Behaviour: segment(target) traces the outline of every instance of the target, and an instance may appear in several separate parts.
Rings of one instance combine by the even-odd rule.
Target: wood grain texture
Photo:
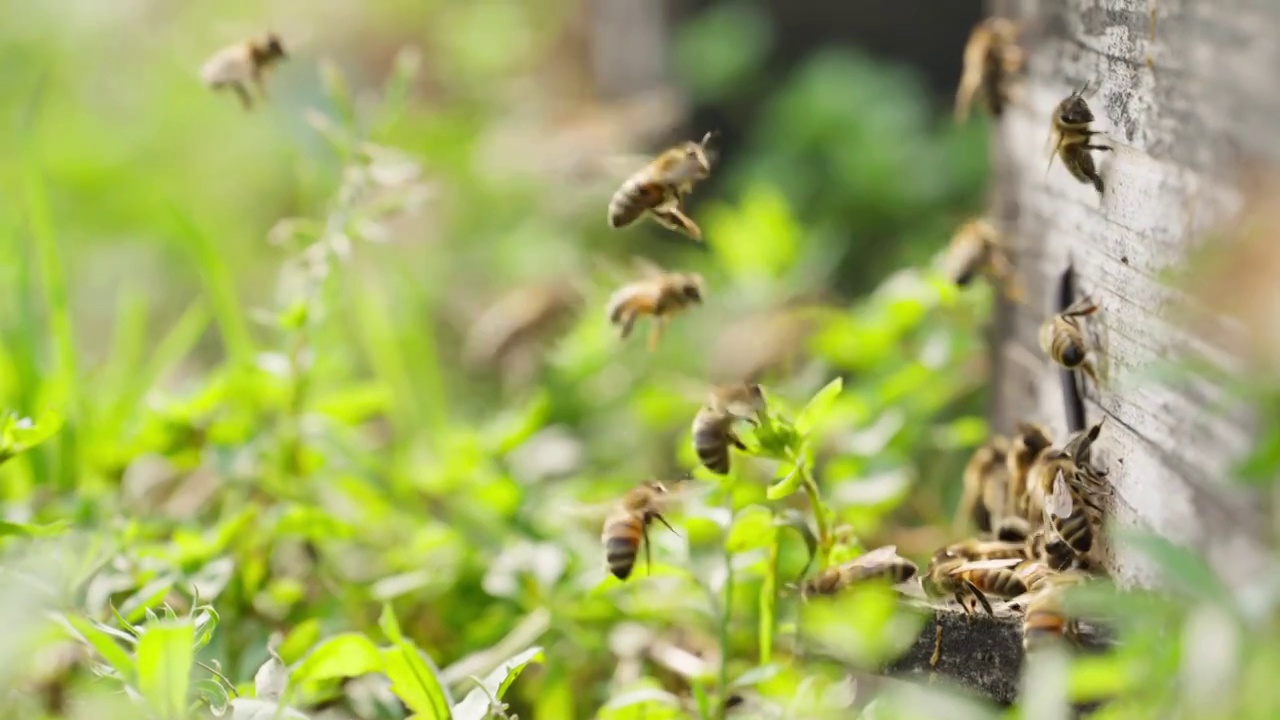
[[[1065,436],[1064,407],[1057,370],[1037,348],[1038,325],[1053,312],[1059,275],[1071,264],[1079,290],[1099,301],[1103,309],[1092,326],[1105,349],[1108,376],[1100,388],[1082,379],[1088,422],[1108,417],[1097,455],[1110,468],[1116,495],[1110,515],[1113,528],[1142,528],[1201,551],[1228,582],[1244,581],[1266,564],[1267,525],[1264,499],[1229,481],[1230,467],[1249,448],[1253,427],[1250,415],[1205,377],[1161,371],[1171,363],[1191,361],[1234,372],[1238,362],[1222,348],[1233,329],[1223,321],[1211,332],[1188,332],[1185,320],[1205,313],[1167,280],[1209,228],[1228,219],[1240,206],[1241,162],[1259,160],[1273,167],[1280,161],[1280,4],[1264,0],[1043,0],[992,3],[993,11],[1025,21],[1029,62],[1023,97],[996,128],[994,212],[1016,250],[1022,283],[1031,290],[1026,304],[999,308],[996,333],[994,423],[1005,430],[1021,417],[1040,422]],[[1115,152],[1095,154],[1108,189],[1102,198],[1088,185],[1077,183],[1057,160],[1048,170],[1050,117],[1055,104],[1088,81],[1088,101]],[[1160,582],[1156,569],[1140,554],[1112,542],[1104,561],[1120,584],[1151,586]]]

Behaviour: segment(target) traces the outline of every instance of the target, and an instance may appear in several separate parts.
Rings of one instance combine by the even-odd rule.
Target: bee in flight
[[[1016,302],[1021,301],[1024,294],[1013,272],[1013,267],[1000,241],[999,233],[993,224],[985,219],[975,219],[962,224],[954,234],[944,257],[944,272],[960,288],[970,284],[975,276],[981,274],[999,284],[1007,297]]]
[[[700,142],[689,141],[668,149],[629,177],[613,195],[608,206],[608,222],[612,228],[621,228],[631,224],[646,212],[664,227],[684,234],[696,240],[702,240],[700,227],[684,213],[682,206],[684,199],[692,190],[695,184],[709,176],[712,158],[710,143],[715,136],[715,132],[708,132]]]
[[[580,309],[582,294],[569,282],[544,282],[519,287],[498,299],[481,313],[470,325],[463,346],[463,356],[471,366],[497,368],[505,379],[529,379],[537,369],[545,347],[568,326]]]
[[[981,605],[987,614],[993,616],[994,612],[986,596],[991,595],[1003,598],[1014,598],[1026,592],[1025,583],[1013,567],[1023,562],[1023,558],[989,559],[972,561],[962,557],[935,559],[921,580],[922,589],[931,597],[953,596],[968,615],[974,612],[968,600],[974,600]]]
[[[272,31],[263,37],[250,39],[228,46],[214,53],[201,67],[201,78],[205,85],[214,90],[229,88],[235,92],[245,110],[253,109],[253,99],[247,87],[252,83],[263,101],[267,98],[264,82],[265,75],[272,66],[288,57],[279,36]]]
[[[677,532],[661,514],[661,509],[670,492],[662,482],[649,481],[628,491],[613,511],[606,517],[602,534],[602,542],[605,548],[607,566],[611,573],[621,580],[626,580],[633,570],[640,546],[644,544],[647,568],[650,562],[650,550],[647,532],[649,524],[656,519],[673,532]]]
[[[748,448],[734,432],[733,425],[736,420],[744,420],[753,424],[759,424],[755,416],[766,409],[766,401],[761,387],[754,383],[741,383],[714,388],[707,402],[696,414],[692,424],[692,438],[695,451],[701,463],[712,472],[723,475],[728,473],[730,468],[730,445],[744,451]]]
[[[1049,158],[1049,168],[1055,155],[1061,159],[1068,170],[1079,182],[1091,182],[1099,194],[1104,193],[1104,182],[1097,170],[1091,151],[1113,151],[1111,146],[1092,144],[1092,137],[1102,133],[1089,129],[1095,118],[1083,95],[1088,86],[1087,82],[1080,90],[1074,92],[1058,104],[1054,111],[1051,136],[1055,141],[1054,153]]]
[[[1082,369],[1095,384],[1099,381],[1094,361],[1090,357],[1090,345],[1085,335],[1082,325],[1083,319],[1096,313],[1101,308],[1087,296],[1078,300],[1062,312],[1051,317],[1041,325],[1038,338],[1041,350],[1047,354],[1057,363],[1067,369]]]
[[[917,574],[918,568],[913,562],[897,554],[895,546],[885,546],[870,551],[848,562],[827,568],[804,583],[800,588],[801,596],[834,594],[856,583],[880,579],[895,584],[908,581]]]
[[[955,119],[961,122],[967,119],[972,101],[981,99],[992,116],[998,118],[1012,99],[1014,78],[1022,70],[1024,53],[1017,43],[1019,28],[1012,20],[994,16],[979,23],[972,31],[963,54],[963,70],[955,101]]]
[[[651,316],[653,320],[649,336],[648,347],[650,351],[656,350],[663,328],[672,316],[696,304],[701,304],[704,293],[703,277],[697,273],[680,273],[662,272],[628,284],[617,290],[609,299],[606,310],[610,323],[619,327],[620,338],[626,339],[630,334],[636,321],[642,316]]]

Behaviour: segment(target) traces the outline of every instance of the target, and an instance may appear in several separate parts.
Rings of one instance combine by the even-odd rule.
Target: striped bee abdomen
[[[660,204],[666,195],[662,186],[655,183],[643,182],[635,177],[625,182],[612,197],[608,209],[608,221],[610,226],[614,228],[624,227],[634,222],[646,211]]]
[[[621,580],[626,580],[633,570],[643,534],[643,519],[637,516],[629,516],[612,519],[605,527],[604,532],[607,564],[610,572]]]
[[[695,429],[693,436],[693,442],[696,453],[700,461],[707,469],[719,474],[728,474],[730,467],[730,453],[728,439],[723,428],[717,423],[709,423]]]

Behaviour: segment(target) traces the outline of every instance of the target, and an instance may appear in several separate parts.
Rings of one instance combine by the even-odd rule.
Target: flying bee
[[[995,17],[984,20],[973,29],[963,54],[963,71],[956,95],[955,118],[961,122],[967,119],[973,99],[982,99],[992,116],[998,118],[1012,99],[1014,78],[1023,67],[1024,53],[1017,43],[1019,28],[1014,22],[1005,18]]]
[[[966,599],[976,600],[990,616],[995,614],[986,596],[993,595],[1003,598],[1014,598],[1026,592],[1025,584],[1012,567],[1022,562],[1022,558],[992,559],[972,561],[958,557],[933,562],[921,580],[922,589],[931,597],[940,597],[950,595],[962,606],[967,614],[972,614],[972,609]]]
[[[471,324],[464,343],[463,357],[470,363],[480,366],[504,367],[523,357],[525,350],[532,350],[544,344],[577,313],[583,296],[569,283],[552,283],[548,282],[523,286],[501,297],[481,313]]]
[[[695,184],[709,176],[713,157],[709,146],[716,133],[708,132],[700,142],[686,142],[666,150],[644,167],[630,176],[612,196],[608,209],[608,222],[611,227],[620,228],[631,224],[646,212],[664,227],[687,235],[695,240],[702,240],[700,227],[682,211],[683,199],[692,191]]]
[[[913,562],[897,554],[895,546],[884,546],[868,552],[846,563],[826,568],[801,586],[801,596],[834,594],[856,583],[880,579],[895,584],[908,581],[916,575],[918,568]]]
[[[288,57],[279,35],[270,31],[264,37],[246,40],[226,47],[216,52],[202,65],[200,73],[205,85],[214,90],[229,88],[235,92],[245,110],[253,109],[253,100],[248,88],[252,83],[263,101],[267,99],[264,78],[268,70],[277,63]]]
[[[633,570],[640,546],[644,544],[647,568],[650,563],[650,549],[647,532],[650,523],[656,519],[673,532],[677,532],[661,514],[661,507],[671,492],[662,482],[650,481],[628,491],[613,512],[606,517],[601,540],[605,548],[607,565],[611,573],[621,580],[626,580]]]
[[[695,416],[692,425],[692,438],[695,451],[700,461],[707,469],[722,475],[727,474],[730,468],[730,445],[744,451],[747,447],[733,430],[734,421],[742,420],[759,425],[756,416],[765,409],[766,403],[761,386],[753,383],[742,383],[716,389]]]
[[[672,316],[702,302],[704,293],[703,277],[697,273],[662,273],[623,286],[610,297],[606,310],[611,323],[620,327],[620,337],[624,339],[629,336],[637,319],[647,314],[653,318],[648,344],[650,352],[655,350],[664,327]]]
[[[1104,193],[1104,183],[1096,168],[1091,151],[1113,151],[1111,146],[1091,144],[1091,137],[1102,133],[1089,129],[1095,118],[1083,96],[1088,84],[1079,89],[1058,104],[1054,111],[1051,136],[1055,141],[1054,155],[1060,158],[1070,173],[1080,182],[1091,182],[1099,194]],[[1052,164],[1053,154],[1049,160],[1049,168]]]
[[[945,274],[960,288],[970,284],[976,275],[984,275],[1000,285],[1008,298],[1015,301],[1021,301],[1024,294],[1015,277],[1012,265],[1001,242],[999,233],[993,224],[985,219],[975,219],[965,223],[956,230],[944,256],[943,267]]]
[[[1009,481],[1009,503],[1007,510],[1008,516],[1018,516],[1036,524],[1040,521],[1039,512],[1031,513],[1028,508],[1028,472],[1036,461],[1053,443],[1048,430],[1034,423],[1022,422],[1017,425],[1018,431],[1011,443],[1010,450],[1006,457],[1006,465]]]
[[[993,517],[1004,513],[1003,499],[1008,483],[1005,461],[1009,443],[1004,436],[994,435],[976,449],[965,466],[962,475],[963,492],[958,507],[956,524],[959,528],[967,519],[981,532],[990,532],[993,528]]]
[[[1090,346],[1082,326],[1082,319],[1094,314],[1101,308],[1087,296],[1078,300],[1062,312],[1050,318],[1042,324],[1039,333],[1039,343],[1041,350],[1062,367],[1083,370],[1095,384],[1098,383],[1098,374],[1094,363],[1090,356]]]

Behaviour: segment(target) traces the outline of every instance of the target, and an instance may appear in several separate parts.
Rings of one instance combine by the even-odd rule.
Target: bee
[[[1030,595],[1027,601],[1022,626],[1024,651],[1029,651],[1042,647],[1054,638],[1061,638],[1076,644],[1079,638],[1078,622],[1064,613],[1061,601],[1064,588],[1087,580],[1087,576],[1079,572],[1069,571],[1045,576],[1029,588]]]
[[[990,532],[993,528],[993,516],[1004,513],[1004,495],[1007,491],[1008,479],[1005,465],[1009,444],[1008,439],[1000,435],[993,435],[987,442],[977,448],[965,466],[962,475],[963,492],[958,507],[956,526],[962,525],[965,518],[969,519],[977,529],[983,532]]]
[[[918,569],[915,563],[897,554],[895,546],[884,546],[868,552],[846,563],[826,568],[801,586],[802,598],[812,594],[823,595],[831,595],[859,582],[881,579],[895,584],[908,581],[916,575]]]
[[[1024,58],[1023,50],[1017,45],[1018,27],[1014,22],[1005,18],[996,17],[983,20],[972,31],[963,54],[963,69],[955,100],[955,119],[961,123],[968,118],[970,106],[975,98],[983,99],[991,116],[999,118],[1012,98],[1012,80],[1022,69]]]
[[[700,142],[686,142],[666,150],[644,167],[630,176],[612,196],[608,209],[608,224],[615,229],[632,224],[646,211],[663,227],[682,233],[696,240],[702,240],[700,227],[682,211],[682,203],[695,184],[709,176],[712,158],[709,145],[716,133],[708,132]]]
[[[253,109],[253,99],[248,89],[249,83],[254,86],[264,102],[267,98],[263,77],[273,65],[288,58],[279,35],[270,31],[264,37],[246,40],[226,47],[216,52],[202,65],[200,73],[205,85],[214,90],[229,88],[235,92],[245,110]]]
[[[621,580],[626,580],[633,570],[640,546],[645,546],[646,568],[650,562],[650,550],[647,532],[649,524],[656,519],[674,533],[677,532],[661,514],[661,506],[671,492],[662,482],[650,481],[628,491],[612,513],[606,517],[601,539],[605,549],[607,566],[611,573]]]
[[[1021,301],[1024,294],[1013,273],[1013,267],[1000,241],[1000,236],[994,225],[986,219],[975,219],[962,224],[954,234],[944,257],[944,272],[960,288],[970,284],[975,276],[981,274],[1000,284],[1006,296],[1015,301]]]
[[[745,420],[753,424],[759,424],[754,416],[764,410],[766,403],[761,387],[753,382],[716,388],[706,403],[695,416],[692,425],[692,438],[695,451],[700,461],[707,469],[722,475],[727,474],[730,468],[730,445],[744,451],[748,448],[733,431],[733,423],[737,420]]]
[[[1067,555],[1083,558],[1087,556],[1093,545],[1094,535],[1094,520],[1090,512],[1097,512],[1096,508],[1087,506],[1068,482],[1067,477],[1075,468],[1057,467],[1052,477],[1051,485],[1045,489],[1044,518],[1046,533],[1045,550],[1048,556],[1060,558]]]
[[[1025,582],[1012,568],[1022,562],[1020,558],[972,560],[957,556],[932,563],[921,581],[922,590],[931,597],[953,596],[969,615],[973,611],[966,599],[977,600],[989,616],[995,614],[986,596],[993,595],[1003,598],[1014,598],[1026,592]]]
[[[971,560],[1024,559],[1028,556],[1026,543],[995,540],[983,540],[975,538],[968,538],[943,547],[934,554],[933,559],[935,563],[950,559],[959,558]]]
[[[654,318],[649,337],[648,346],[650,351],[655,350],[663,329],[672,316],[696,304],[701,304],[704,293],[703,277],[697,273],[668,273],[664,272],[626,285],[613,293],[608,302],[606,310],[611,324],[620,326],[620,337],[624,339],[629,336],[637,319],[645,314]]]
[[[1062,312],[1051,317],[1042,324],[1039,333],[1039,343],[1041,350],[1062,367],[1070,369],[1082,369],[1096,384],[1098,380],[1097,370],[1090,354],[1090,346],[1082,327],[1082,318],[1093,315],[1101,308],[1087,296],[1074,303]]]
[[[500,298],[483,312],[471,325],[465,341],[463,355],[471,363],[482,366],[506,366],[510,361],[519,357],[524,349],[538,345],[579,309],[581,295],[567,283],[543,283],[521,287]]]
[[[1019,543],[1025,543],[1031,534],[1033,529],[1030,522],[1023,518],[1015,515],[1010,515],[1001,519],[992,532],[997,540],[1001,541]]]
[[[1052,136],[1055,140],[1054,152],[1048,161],[1051,168],[1054,154],[1061,159],[1068,170],[1079,182],[1091,182],[1099,194],[1104,193],[1104,183],[1096,168],[1091,151],[1113,151],[1111,146],[1091,144],[1091,137],[1102,133],[1089,129],[1095,118],[1083,96],[1088,83],[1078,91],[1074,92],[1058,104],[1054,111],[1052,127]]]
[[[1021,422],[1011,444],[1010,450],[1006,457],[1006,464],[1009,480],[1009,502],[1007,513],[1011,516],[1017,516],[1038,524],[1040,516],[1038,512],[1030,513],[1028,506],[1028,472],[1036,461],[1053,443],[1048,430],[1034,423]]]

